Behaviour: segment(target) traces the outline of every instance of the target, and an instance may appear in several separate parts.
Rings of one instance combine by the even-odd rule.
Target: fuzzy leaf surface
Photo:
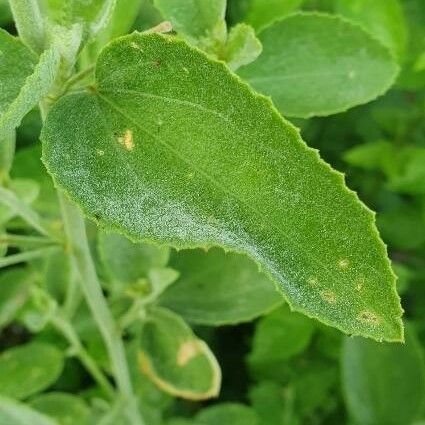
[[[238,70],[238,74],[257,90],[270,96],[283,114],[289,116],[301,117],[322,116],[344,111],[351,107],[371,101],[386,91],[393,84],[398,71],[395,61],[388,50],[360,27],[336,16],[312,13],[297,13],[277,22],[260,32],[258,37],[263,46],[263,52],[256,61]]]
[[[11,131],[18,127],[22,119],[43,97],[47,95],[56,77],[59,66],[59,55],[53,48],[45,51],[38,59],[33,53],[16,38],[12,36],[0,28],[0,135],[9,135]]]
[[[401,310],[387,253],[375,227],[374,216],[345,185],[343,177],[321,160],[317,152],[306,146],[296,128],[282,118],[268,99],[253,92],[249,87],[228,71],[227,67],[181,41],[158,34],[132,34],[109,44],[100,55],[96,70],[96,89],[63,97],[51,110],[42,134],[44,162],[58,185],[88,213],[102,225],[122,232],[136,240],[149,240],[181,248],[220,246],[247,255],[262,266],[267,275],[277,283],[293,308],[352,334],[360,334],[379,339],[402,340]]]

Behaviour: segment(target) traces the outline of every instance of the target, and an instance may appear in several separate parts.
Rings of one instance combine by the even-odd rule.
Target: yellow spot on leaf
[[[307,283],[312,286],[313,286],[313,287],[318,285],[318,281],[317,277],[313,277],[315,276],[311,277],[307,279]]]
[[[340,259],[338,262],[338,267],[342,269],[347,269],[349,265],[349,260],[347,259]]]
[[[361,279],[357,281],[355,285],[355,289],[360,292],[363,290],[364,285],[364,281],[365,280]]]
[[[98,156],[103,156],[105,152],[103,150],[99,149],[97,149],[96,152]]]
[[[320,292],[320,295],[323,300],[331,304],[337,303],[336,302],[336,294],[332,291],[325,290]]]
[[[202,348],[197,340],[190,340],[181,344],[181,345],[177,354],[177,359],[176,361],[178,366],[183,367],[191,360],[202,352]]]
[[[189,74],[189,71],[187,67],[184,67],[182,68],[185,73],[188,74]]]
[[[140,51],[143,51],[141,47],[136,43],[135,42],[131,42],[130,45],[132,48]]]
[[[133,139],[133,135],[131,130],[127,129],[124,134],[124,135],[119,137],[118,140],[118,141],[126,150],[130,151],[134,149],[135,145]]]
[[[374,313],[370,311],[366,310],[359,312],[358,319],[361,321],[367,324],[375,326],[379,325],[379,321],[380,323],[378,316]]]

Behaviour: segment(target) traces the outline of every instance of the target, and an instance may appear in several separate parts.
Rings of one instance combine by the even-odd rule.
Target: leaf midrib
[[[146,133],[152,138],[157,140],[177,158],[187,166],[203,175],[214,187],[226,194],[242,205],[256,217],[263,216],[260,212],[253,208],[246,202],[220,184],[212,177],[203,170],[197,168],[190,162],[180,155],[178,151],[168,144],[162,139],[143,128],[139,125],[135,119],[128,115],[117,105],[113,101],[103,94],[101,89],[96,92],[101,100],[108,104],[141,131]],[[326,265],[312,255],[303,253],[313,263],[321,267],[321,272],[327,273],[327,282],[332,282],[336,287],[340,280],[333,277],[328,265]],[[296,238],[288,238],[282,233],[280,228],[268,221],[268,225],[284,238],[280,240],[291,240],[291,245],[297,247],[300,252],[304,252],[302,244],[298,243]],[[294,286],[293,282],[299,281],[296,275],[287,270],[283,270],[279,266],[278,273],[290,286]],[[277,270],[274,266],[274,262],[270,262],[269,255],[265,255],[260,253],[259,257],[273,270]],[[381,274],[372,266],[367,268],[378,277],[381,278]],[[202,106],[191,102],[186,103],[192,107],[203,108]],[[145,93],[143,94],[154,97],[163,100],[162,96]],[[245,240],[243,245],[256,249]],[[104,94],[116,92],[112,90],[107,90],[103,92]],[[185,102],[178,99],[166,98],[178,102]],[[236,240],[240,240],[239,236],[231,232],[232,236],[236,236]],[[281,279],[276,279],[276,276],[271,273],[273,280],[278,281]],[[225,117],[217,111],[214,111],[216,115],[218,114],[224,119]],[[291,280],[287,278],[288,275],[293,277]],[[133,169],[132,174],[138,175]],[[134,93],[140,94],[142,92],[134,91]]]

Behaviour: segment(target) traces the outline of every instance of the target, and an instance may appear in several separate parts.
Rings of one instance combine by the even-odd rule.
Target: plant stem
[[[26,204],[21,200],[11,191],[7,189],[0,187],[0,203],[6,206],[20,216],[29,224],[41,234],[50,238],[57,241],[57,237],[43,224],[41,219],[38,214],[34,211]]]
[[[52,325],[66,338],[74,350],[76,356],[90,373],[108,398],[108,399],[113,400],[115,395],[115,390],[99,368],[94,360],[86,350],[82,344],[72,325],[64,318],[60,314],[52,316],[51,321]]]
[[[91,255],[87,239],[84,220],[79,209],[68,201],[63,194],[59,192],[59,196],[64,222],[65,232],[67,236],[70,249],[80,275],[80,280],[85,297],[104,340],[109,353],[112,367],[118,388],[119,392],[129,406],[128,416],[134,425],[143,425],[143,421],[138,410],[137,405],[135,401],[123,343],[119,330],[115,322],[109,309],[100,284]]]
[[[10,255],[0,259],[0,268],[1,268],[17,264],[46,256],[52,252],[52,251],[57,249],[57,246],[52,246],[41,249],[23,252],[18,254]]]
[[[21,235],[9,234],[0,234],[0,244],[6,244],[10,246],[18,247],[22,245],[41,245],[43,246],[48,245],[52,245],[54,242],[50,239],[45,237],[31,236]]]

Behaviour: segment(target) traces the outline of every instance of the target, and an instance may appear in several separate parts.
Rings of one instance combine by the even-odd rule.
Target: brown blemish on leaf
[[[202,348],[197,340],[190,340],[181,344],[177,356],[176,362],[178,366],[183,367],[191,360],[202,352]]]
[[[131,130],[127,129],[123,135],[119,137],[118,136],[118,141],[126,150],[130,151],[134,149],[135,145],[133,139],[133,135]]]
[[[367,324],[375,326],[379,325],[380,322],[378,316],[374,313],[370,311],[366,310],[359,312],[358,319],[361,321]]]
[[[320,294],[321,298],[328,303],[332,304],[336,303],[336,295],[333,291],[325,290],[323,291],[321,291]]]

